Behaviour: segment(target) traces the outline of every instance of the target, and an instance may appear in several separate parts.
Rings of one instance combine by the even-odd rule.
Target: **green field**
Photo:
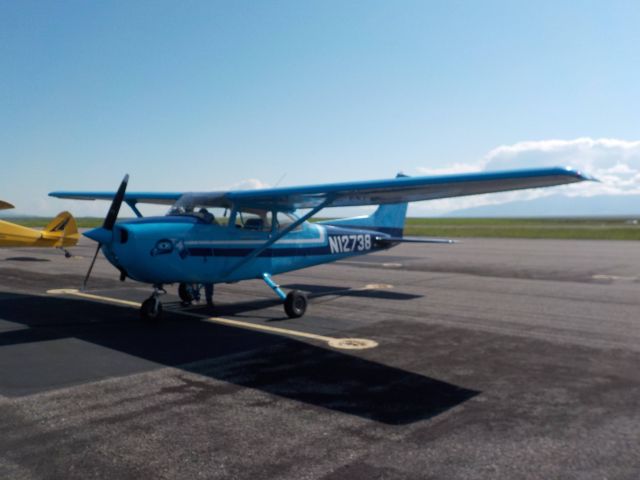
[[[525,219],[465,218],[407,218],[405,230],[405,235],[444,237],[520,238],[575,239],[630,240],[640,240],[640,221],[632,218],[529,218]]]
[[[525,238],[570,239],[633,240],[640,240],[640,220],[632,218],[543,218],[509,219],[499,218],[408,218],[406,222],[405,235],[414,236],[443,237]],[[6,220],[32,227],[44,227],[49,219],[37,218],[10,218]],[[77,219],[80,228],[93,228],[102,224],[103,218],[82,217]]]

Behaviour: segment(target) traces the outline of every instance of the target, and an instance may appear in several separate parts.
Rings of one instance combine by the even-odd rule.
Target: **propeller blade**
[[[99,252],[102,245],[99,242],[98,245],[94,255],[87,273],[84,280],[82,290],[85,290],[91,273],[93,268]]]
[[[121,206],[124,199],[125,194],[129,177],[128,173],[124,178],[120,185],[118,190],[113,200],[104,222],[103,224],[103,228],[110,231],[112,230],[115,223]]]
[[[82,289],[85,290],[92,271],[98,255],[103,244],[103,242],[110,243],[114,226],[124,198],[129,178],[129,174],[126,174],[123,179],[114,197],[108,212],[105,218],[102,228],[92,229],[89,233],[88,237],[96,240],[98,243],[96,250],[84,280]]]

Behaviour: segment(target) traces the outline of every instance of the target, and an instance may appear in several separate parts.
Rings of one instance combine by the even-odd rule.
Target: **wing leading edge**
[[[124,199],[125,202],[130,202],[134,204],[141,203],[163,205],[172,205],[184,194],[179,192],[158,192],[154,193],[148,192],[126,192]],[[115,195],[115,192],[98,192],[60,191],[50,192],[48,196],[65,199],[84,200],[104,200],[111,201]]]
[[[330,207],[356,206],[401,203],[506,191],[560,185],[594,179],[573,169],[564,167],[503,171],[424,177],[401,177],[385,180],[341,183],[302,187],[289,187],[270,189],[229,192],[224,196],[235,203],[255,206],[278,206],[284,208],[312,208],[330,199]]]
[[[410,202],[541,187],[553,186],[590,180],[594,179],[573,169],[564,167],[547,168],[421,177],[400,177],[392,179],[264,189],[255,190],[203,193],[194,194],[204,199],[210,197],[211,205],[224,205],[233,204],[255,208],[294,210],[300,208],[313,208],[326,203],[326,207],[361,206]],[[125,195],[126,202],[170,205],[180,198],[184,193],[132,193]],[[89,200],[109,200],[113,198],[114,193],[104,192],[51,192],[50,196],[61,198]]]

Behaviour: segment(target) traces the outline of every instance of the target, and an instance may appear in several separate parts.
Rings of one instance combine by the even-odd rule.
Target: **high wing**
[[[288,187],[226,192],[196,193],[188,194],[199,197],[205,203],[212,206],[229,206],[234,204],[246,207],[285,210],[305,208],[356,206],[401,203],[531,188],[552,186],[594,179],[568,167],[549,168],[488,172],[439,176],[403,177],[381,180],[339,183],[296,187]],[[172,204],[181,197],[182,193],[132,193],[126,193],[125,202],[134,204],[139,203]],[[52,197],[89,200],[111,200],[115,193],[99,192],[51,192]]]
[[[289,187],[270,189],[229,192],[224,196],[237,204],[297,209],[298,208],[313,208],[326,202],[325,207],[337,207],[388,204],[428,200],[539,187],[544,187],[584,181],[593,179],[570,168],[555,167],[553,168],[519,170],[423,177],[401,177],[385,180],[341,183],[301,187]]]
[[[0,210],[11,209],[15,208],[13,205],[7,202],[0,200]]]
[[[139,203],[165,205],[172,205],[184,194],[179,192],[158,192],[154,193],[146,192],[126,192],[124,202],[136,204]],[[49,196],[66,199],[85,200],[112,200],[116,192],[93,192],[89,191],[85,192],[69,191],[57,191],[49,193]]]

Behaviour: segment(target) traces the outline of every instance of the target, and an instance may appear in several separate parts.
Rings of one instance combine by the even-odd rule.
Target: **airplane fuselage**
[[[305,222],[248,261],[244,260],[278,233],[275,228],[269,231],[259,231],[203,222],[197,216],[179,216],[147,217],[115,224],[112,241],[103,245],[102,250],[109,261],[129,277],[140,282],[155,284],[188,283],[212,283],[231,282],[262,277],[264,273],[277,274],[389,248],[389,244],[382,244],[377,240],[388,235],[373,230],[346,228]]]
[[[0,248],[25,247],[68,247],[73,246],[77,243],[78,237],[77,232],[66,237],[61,235],[55,236],[51,235],[47,236],[48,232],[26,227],[9,222],[0,220]]]

